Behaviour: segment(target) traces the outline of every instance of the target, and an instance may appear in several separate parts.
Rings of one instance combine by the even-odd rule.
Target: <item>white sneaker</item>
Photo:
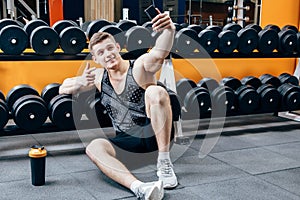
[[[163,199],[164,195],[163,182],[159,180],[160,181],[150,182],[144,183],[140,185],[135,193],[137,197],[137,199],[144,200],[159,200]]]
[[[164,160],[159,160],[157,164],[157,175],[159,178],[159,180],[163,181],[163,187],[166,189],[170,189],[175,188],[178,184],[177,178],[173,169],[173,166],[170,160],[168,159],[162,159]]]

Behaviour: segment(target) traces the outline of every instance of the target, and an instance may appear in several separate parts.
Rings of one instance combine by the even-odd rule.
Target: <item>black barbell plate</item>
[[[247,77],[243,77],[241,80],[241,83],[244,85],[249,85],[255,88],[255,89],[259,88],[262,84],[259,78],[252,76],[245,76]]]
[[[263,54],[271,54],[274,50],[278,48],[278,45],[279,39],[278,35],[276,31],[271,29],[264,29],[258,33],[258,45],[257,47],[259,52]]]
[[[215,109],[215,113],[220,114],[225,114],[230,112],[236,109],[236,96],[233,89],[227,86],[220,85],[220,86],[213,91],[211,95],[212,101],[212,107],[213,113]]]
[[[53,53],[59,46],[59,37],[55,30],[49,27],[44,26],[40,26],[33,31],[30,37],[30,43],[32,48],[35,52],[36,54],[41,55],[49,55]]]
[[[296,110],[299,108],[300,104],[300,91],[299,87],[297,87],[289,83],[283,83],[278,89],[279,93],[281,94],[282,100],[281,99],[282,104],[282,108],[286,111],[291,111]]]
[[[122,48],[124,47],[126,42],[125,38],[125,34],[124,33],[121,29],[114,25],[109,25],[105,26],[98,31],[102,32],[106,32],[109,33],[114,36],[114,37],[116,41],[121,47]]]
[[[286,25],[282,27],[281,30],[292,30],[296,32],[294,33],[298,33],[299,31],[297,27],[293,25]]]
[[[60,21],[55,22],[52,26],[53,29],[59,34],[66,28],[70,27],[74,27],[75,26],[73,22],[70,20],[58,20]]]
[[[197,87],[197,84],[192,80],[187,78],[183,78],[179,80],[176,83],[176,90],[178,95],[180,99],[180,104],[183,105],[183,102],[185,97],[189,90],[191,90],[193,88]]]
[[[0,89],[0,99],[4,101],[5,101],[5,97],[2,91]]]
[[[127,20],[123,20],[119,21],[116,25],[117,27],[121,29],[121,30],[125,32],[132,28],[133,27],[137,26],[137,24],[131,21]]]
[[[177,32],[175,36],[175,45],[180,54],[184,54],[188,55],[194,53],[195,50],[198,49],[199,46],[198,41],[198,37],[196,31],[193,30],[188,28],[183,28]]]
[[[279,26],[273,24],[269,24],[265,26],[264,29],[267,30],[273,30],[277,33],[279,33],[281,30]]]
[[[218,36],[219,42],[218,48],[219,52],[225,54],[229,54],[231,53],[237,48],[238,44],[238,39],[237,35],[234,31],[228,30],[224,30],[226,31],[222,31]]]
[[[218,82],[214,79],[206,77],[206,78],[201,79],[197,84],[198,87],[202,87],[206,88],[209,92],[210,93],[214,90],[219,86]]]
[[[297,47],[297,38],[296,33],[292,30],[283,30],[278,33],[279,39],[278,51],[284,54],[291,54],[296,51]]]
[[[192,88],[186,95],[184,101],[184,106],[188,112],[189,114],[196,118],[200,118],[201,114],[209,113],[208,112],[211,107],[211,100],[210,95],[207,89],[203,87],[195,87],[197,88]]]
[[[86,38],[85,33],[78,27],[73,27],[75,26],[71,27],[68,27],[66,28],[61,32],[59,36],[60,40],[60,46],[64,53],[67,54],[75,55],[82,52],[83,50],[86,46]]]
[[[299,54],[300,52],[300,33],[299,31],[296,35],[297,39],[297,50]]]
[[[277,89],[272,86],[273,85],[267,84],[262,84],[257,90],[257,92],[260,96],[260,110],[262,113],[269,112],[275,112],[279,111],[280,107],[281,100],[280,99],[280,95]]]
[[[203,29],[200,25],[192,24],[187,27],[187,28],[191,29],[195,31],[196,31],[197,34],[199,34]]]
[[[45,21],[38,19],[34,19],[36,20],[32,20],[27,23],[24,27],[25,32],[27,33],[28,37],[30,37],[32,32],[37,28],[41,26],[48,26],[48,25]]]
[[[13,104],[12,111],[13,120],[17,126],[25,130],[30,131],[36,130],[42,126],[45,122],[48,116],[47,108],[46,107],[44,102],[41,98],[41,97],[34,95],[25,95],[20,98]]]
[[[237,34],[237,35],[239,39],[238,46],[238,51],[244,54],[249,54],[254,51],[253,50],[257,48],[258,42],[258,35],[256,31],[254,29],[250,28],[243,28],[245,29],[241,29]]]
[[[237,90],[241,85],[241,83],[239,79],[232,77],[223,77],[225,78],[221,79],[220,84],[221,85],[227,86],[232,89],[235,90]]]
[[[109,21],[102,19],[98,20],[95,20],[89,23],[87,28],[86,33],[88,37],[88,39],[92,39],[90,38],[92,37],[94,33],[96,33],[103,27],[108,25],[112,25],[111,24]]]
[[[7,106],[3,99],[0,98],[0,130],[4,128],[7,123],[9,119],[9,111]]]
[[[43,88],[43,89],[41,93],[41,96],[43,100],[44,100],[46,105],[48,106],[50,102],[53,98],[59,94],[59,88],[61,84],[59,83],[52,83],[47,85]]]
[[[262,27],[256,24],[249,24],[244,27],[245,28],[247,29],[248,28],[254,28],[252,29],[256,30],[257,34],[258,33],[262,30]]]
[[[9,25],[5,27],[0,31],[0,37],[1,49],[5,54],[14,55],[18,55],[22,54],[24,50],[28,47],[28,37],[26,33],[21,27],[14,25]]]
[[[211,53],[215,51],[217,49],[219,44],[218,35],[215,31],[211,30],[204,29],[206,30],[201,31],[198,35],[199,44],[209,53]]]
[[[7,18],[3,19],[1,19],[0,22],[0,32],[2,29],[3,28],[10,25],[18,25],[16,26],[20,25],[14,20]]]
[[[175,31],[177,32],[181,30],[183,27],[181,26],[179,26],[181,25],[177,23],[173,23],[175,27]]]
[[[10,110],[11,110],[13,105],[17,100],[23,96],[28,95],[36,95],[38,96],[39,94],[34,88],[26,84],[22,84],[14,87],[10,90],[6,96],[6,102],[9,109]]]
[[[278,77],[281,83],[281,84],[288,83],[292,84],[293,85],[297,86],[299,85],[299,81],[297,77],[292,75],[288,73],[283,73],[278,76],[280,77]]]
[[[223,28],[223,30],[231,30],[235,32],[236,33],[238,33],[242,28],[239,24],[233,23],[230,23],[226,24]]]
[[[242,113],[247,114],[253,113],[257,110],[258,110],[260,102],[260,97],[259,95],[253,87],[248,85],[243,85],[236,90],[238,108]]]
[[[278,77],[276,77],[270,74],[264,74],[260,76],[259,79],[261,80],[262,84],[269,84],[275,87],[276,88],[278,88],[281,84],[281,83]]]
[[[126,43],[126,49],[130,52],[137,53],[138,55],[142,55],[142,54],[147,52],[151,45],[151,40],[148,39],[151,38],[151,34],[150,34],[149,30],[141,26],[135,26],[131,28],[125,33]]]
[[[207,26],[206,30],[210,30],[215,31],[218,35],[222,30],[222,28],[220,26],[214,25],[211,25]]]

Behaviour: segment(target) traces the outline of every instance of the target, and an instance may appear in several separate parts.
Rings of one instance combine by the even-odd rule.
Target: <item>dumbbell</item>
[[[188,28],[182,28],[177,32],[176,32],[174,40],[173,49],[172,51],[176,51],[177,50],[180,54],[185,55],[189,55],[194,53],[194,51],[200,47],[198,41],[199,41],[197,33],[195,30]]]
[[[264,84],[269,84],[275,87],[276,88],[278,88],[281,84],[281,82],[278,77],[274,76],[270,74],[264,74],[259,77],[259,78],[263,85]]]
[[[86,38],[85,34],[78,26],[74,21],[68,20],[60,20],[53,24],[52,29],[54,29],[57,33],[59,35],[60,41],[59,43],[61,48],[65,54],[77,54],[81,52],[86,46]]]
[[[298,78],[288,73],[283,73],[278,76],[281,83],[281,84],[278,88],[278,90],[282,98],[281,103],[282,101],[281,109],[285,111],[291,111],[299,109],[300,103],[300,93],[299,82]]]
[[[203,87],[198,87],[195,82],[189,79],[185,78],[179,80],[176,84],[176,88],[180,104],[181,105],[183,106],[185,112],[182,113],[182,118],[185,119],[198,119],[205,116],[208,112],[211,106],[211,102],[209,93],[207,89]]]
[[[83,108],[81,112],[83,114],[88,118],[88,127],[91,128],[97,128],[112,127],[112,123],[110,118],[105,108],[101,103],[101,93],[97,90],[90,90],[92,91],[83,92],[78,95],[76,99],[79,105],[83,105],[81,107]]]
[[[208,26],[198,34],[198,41],[201,46],[209,53],[211,53],[215,51],[218,48],[219,42],[218,38],[219,30],[217,26]]]
[[[75,100],[73,98],[72,100],[72,95],[63,94],[59,94],[59,90],[60,84],[58,83],[51,83],[44,87],[41,93],[41,96],[44,100],[46,104],[48,109],[49,117],[53,124],[60,129],[65,130],[71,130],[75,128],[75,125],[81,118],[80,110]]]
[[[239,25],[235,26],[236,25],[226,25],[228,26],[224,26],[222,30],[218,35],[219,44],[218,47],[219,52],[225,54],[231,54],[238,46],[238,37],[235,31],[235,29],[241,30]]]
[[[48,116],[47,109],[44,100],[40,97],[38,92],[32,87],[26,84],[22,84],[14,87],[9,91],[6,97],[6,102],[9,109],[12,117],[14,121],[17,126],[28,131],[38,130],[45,122]]]
[[[264,29],[270,29],[276,31],[278,34],[279,39],[278,46],[278,51],[281,53],[286,54],[288,55],[294,53],[296,50],[297,52],[297,32],[295,32],[295,28],[290,28],[293,26],[286,26],[282,29],[276,25],[272,24],[268,24]]]
[[[104,19],[98,19],[100,20],[96,20],[89,22],[87,22],[86,26],[87,24],[86,31],[84,26],[83,28],[82,26],[82,28],[86,33],[87,38],[90,40],[94,33],[96,33],[103,27],[109,25],[110,25],[112,24],[108,21]]]
[[[4,128],[7,123],[9,119],[9,111],[5,101],[5,97],[3,93],[0,90],[0,130]]]
[[[221,85],[223,85],[228,87],[234,90],[237,98],[237,110],[244,114],[248,114],[257,112],[259,108],[260,100],[259,96],[255,89],[252,86],[248,85],[242,85],[241,81],[239,79],[232,77],[226,77],[221,80]]]
[[[123,48],[125,47],[125,43],[126,43],[124,31],[115,25],[107,25],[103,27],[98,31],[101,32],[105,32],[109,33],[113,36],[117,43],[119,43],[120,47]]]
[[[240,6],[234,5],[229,7],[228,8],[228,12],[232,12],[234,10],[239,10],[240,9],[248,11],[250,10],[250,6],[238,7]]]
[[[236,24],[232,23],[234,24],[226,24],[223,28],[223,30],[232,30],[236,32],[238,39],[238,44],[237,48],[238,52],[240,52],[244,54],[249,54],[254,51],[253,50],[257,48],[258,42],[258,35],[256,30],[252,28],[242,28],[240,25]]]
[[[57,33],[54,29],[50,28],[47,23],[39,19],[34,19],[36,20],[32,20],[25,25],[24,28],[25,31],[29,37],[30,45],[37,55],[49,55],[53,53],[59,46],[59,37]]]
[[[279,111],[280,107],[280,95],[276,88],[273,85],[266,83],[263,84],[259,78],[252,76],[245,76],[241,81],[242,84],[245,85],[249,85],[255,88],[260,97],[260,108],[259,112],[262,113],[276,112]]]
[[[28,37],[26,33],[20,25],[20,23],[16,21],[9,19],[4,19],[0,20],[0,47],[4,54],[17,55],[18,55],[22,54],[25,49],[27,48],[28,44]]]

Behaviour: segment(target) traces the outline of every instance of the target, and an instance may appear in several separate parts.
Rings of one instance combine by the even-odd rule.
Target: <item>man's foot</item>
[[[140,185],[135,193],[138,199],[143,200],[159,200],[163,199],[164,195],[163,183],[159,179],[159,181],[144,183]]]
[[[177,178],[174,172],[172,163],[171,162],[169,159],[162,159],[164,160],[159,160],[157,164],[157,175],[159,178],[159,180],[163,181],[163,187],[166,189],[170,189],[175,188],[178,184]]]

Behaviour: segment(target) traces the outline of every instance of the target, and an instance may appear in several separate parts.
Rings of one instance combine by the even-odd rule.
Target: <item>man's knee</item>
[[[108,140],[101,138],[97,139],[94,139],[86,148],[86,154],[93,160],[96,155],[107,154],[114,154],[114,152],[113,148],[111,144]]]
[[[160,86],[149,86],[146,90],[145,95],[146,99],[146,103],[148,103],[150,105],[158,105],[156,104],[163,105],[170,105],[170,100],[167,90]]]

